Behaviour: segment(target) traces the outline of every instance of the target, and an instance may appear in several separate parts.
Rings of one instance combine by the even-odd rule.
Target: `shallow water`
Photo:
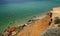
[[[46,1],[35,1],[33,2],[29,2],[19,3],[15,3],[3,4],[1,5],[0,3],[0,33],[4,33],[3,32],[6,27],[15,25],[19,23],[23,23],[28,21],[27,20],[32,18],[32,17],[36,15],[40,15],[46,12],[51,10],[51,8],[60,6],[60,3],[56,2]]]

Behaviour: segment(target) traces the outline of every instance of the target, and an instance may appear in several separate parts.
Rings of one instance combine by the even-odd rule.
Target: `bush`
[[[59,17],[55,17],[54,24],[59,24],[60,22],[60,21]]]

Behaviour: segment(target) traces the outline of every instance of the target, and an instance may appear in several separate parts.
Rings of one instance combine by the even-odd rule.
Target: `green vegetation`
[[[60,22],[60,21],[59,17],[55,17],[54,24],[59,24]]]

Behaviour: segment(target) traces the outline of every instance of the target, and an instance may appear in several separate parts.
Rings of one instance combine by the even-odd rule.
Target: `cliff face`
[[[55,20],[56,17],[59,17],[60,19],[60,7],[55,7],[57,8],[52,8],[54,9],[50,12],[54,15],[52,15],[52,19]],[[54,23],[54,22],[53,21],[53,23]]]
[[[52,12],[51,10],[52,16],[52,20],[53,18],[52,25],[48,30],[47,28],[47,31],[41,36],[60,36],[60,7],[55,7],[57,8],[53,8]],[[57,21],[58,21],[58,22],[57,23]]]
[[[36,20],[37,21],[32,22],[33,25],[29,26],[17,34],[16,36],[40,36],[50,25],[49,26],[50,19],[51,21],[50,15],[46,15],[44,18]]]
[[[56,8],[53,8],[52,12],[51,10],[52,15],[50,16],[49,12],[44,18],[40,19],[37,20],[32,23],[33,25],[28,27],[22,31],[17,34],[17,36],[41,36],[42,33],[49,27],[51,23],[48,23],[51,21],[51,17],[53,19],[52,24],[54,24],[55,17],[59,17],[60,19],[60,7]],[[60,27],[57,28],[55,27],[59,25],[54,26],[54,25],[46,31],[47,32],[42,35],[43,36],[60,36],[60,30],[59,32],[60,28],[59,30]],[[57,33],[58,33],[58,34],[57,35]]]

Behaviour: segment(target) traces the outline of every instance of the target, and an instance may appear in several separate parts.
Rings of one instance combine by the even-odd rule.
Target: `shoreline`
[[[21,24],[20,23],[19,24],[17,24],[15,26],[11,26],[7,28],[8,31],[7,32],[9,31],[10,32],[12,33],[10,35],[12,35],[13,34],[14,35],[15,34],[16,36],[21,35],[21,36],[26,36],[28,33],[30,36],[32,36],[33,34],[34,36],[40,35],[40,34],[44,34],[41,32],[46,31],[48,29],[48,27],[50,27],[52,24],[53,21],[52,20],[53,19],[52,16],[54,16],[52,15],[53,13],[49,11],[49,12],[47,12],[45,13],[44,14],[42,13],[42,15],[39,14],[35,16],[33,16],[33,18],[32,19],[28,19],[28,21],[25,22],[25,23],[21,23]],[[12,28],[14,29],[12,30]],[[11,30],[13,31],[11,32]],[[22,35],[23,33],[24,35]],[[34,35],[35,33],[36,35]],[[15,30],[18,29],[18,30]],[[27,27],[25,28],[25,27]],[[21,31],[21,30],[23,30]],[[60,14],[59,15],[60,15]],[[31,26],[30,26],[31,25]],[[20,29],[21,28],[21,29]],[[16,32],[17,31],[17,32]],[[44,32],[45,33],[45,32]],[[9,34],[8,35],[9,35]]]
[[[28,34],[27,32],[31,33],[30,36],[36,34],[35,36],[37,36],[39,33],[40,32],[40,35],[44,30],[46,30],[46,28],[48,28],[49,25],[48,25],[48,21],[50,21],[50,15],[46,15],[45,17],[43,16],[43,17],[33,22],[32,22],[33,25],[32,26],[29,26],[25,29],[17,34],[17,36],[19,35],[21,35],[21,36],[26,36]],[[42,30],[40,29],[41,27],[43,27]],[[44,26],[46,27],[45,29]],[[29,31],[31,30],[32,32]],[[34,31],[35,33],[33,33]],[[41,23],[44,22],[44,23]],[[37,34],[38,31],[38,34]],[[24,35],[21,34],[24,34]],[[46,17],[48,17],[46,18]],[[34,22],[36,22],[34,23]],[[46,23],[44,24],[44,23]],[[47,24],[45,25],[45,24]],[[40,28],[38,29],[38,28]],[[46,21],[46,22],[45,21]],[[43,25],[42,24],[43,24]],[[40,26],[39,26],[40,25]]]
[[[21,23],[15,25],[15,26],[28,23],[29,20],[34,20],[41,19],[45,17],[47,13],[45,13],[39,16],[34,17],[36,18],[28,19],[28,21]]]
[[[13,26],[21,24],[27,23],[28,20],[32,20],[38,18],[36,19],[40,18],[40,19],[44,17],[44,15],[45,15],[50,12],[45,12],[43,13],[30,16],[30,19],[24,20],[24,23],[23,21],[18,23],[18,24],[13,25]],[[34,18],[34,16],[35,16],[35,17]]]
[[[28,20],[30,22],[22,23],[22,24],[19,24],[14,26],[9,26],[6,31],[9,31],[10,32],[10,31],[13,31],[14,32],[13,30],[16,30],[17,32],[14,33],[18,33],[18,31],[24,30],[26,26],[26,28],[30,27],[31,24],[33,26],[33,23],[35,21],[37,22],[39,20],[42,21],[42,19],[44,19],[46,16],[49,16],[49,15],[46,15],[47,13],[42,16],[40,16],[34,19],[34,18],[32,20]],[[16,29],[19,29],[19,30],[16,30]],[[13,28],[13,30],[11,30]],[[31,22],[31,21],[33,21]],[[15,28],[15,29],[14,29]]]
[[[38,14],[31,16],[31,18],[26,20],[25,19],[23,23],[23,21],[21,22],[16,23],[18,24],[10,25],[10,27],[14,27],[14,26],[27,23],[28,20],[31,20],[32,17],[36,16],[35,19],[38,18],[43,18],[44,15],[48,13],[49,12],[43,12],[45,13]],[[1,32],[4,33],[4,32],[5,31]],[[6,27],[7,28],[9,25]],[[34,19],[34,18],[33,17],[33,19]],[[4,28],[4,30],[5,30],[5,29]]]

